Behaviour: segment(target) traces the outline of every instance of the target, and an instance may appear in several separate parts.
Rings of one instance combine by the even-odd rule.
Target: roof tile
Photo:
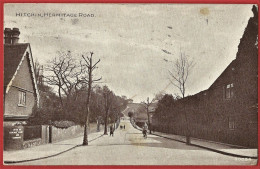
[[[4,44],[4,87],[6,87],[12,78],[17,69],[18,66],[26,50],[29,45],[29,43],[21,43],[17,44]]]

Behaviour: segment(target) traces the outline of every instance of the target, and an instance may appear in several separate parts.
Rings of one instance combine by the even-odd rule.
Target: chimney
[[[12,44],[14,44],[18,43],[19,39],[20,32],[18,28],[13,28],[12,33]]]
[[[258,18],[258,8],[254,5],[253,4],[252,12],[254,13],[254,17]]]
[[[5,28],[4,33],[4,44],[11,44],[12,32],[13,31],[9,28]]]

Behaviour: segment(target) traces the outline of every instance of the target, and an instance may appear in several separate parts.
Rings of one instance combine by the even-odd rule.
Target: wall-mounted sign
[[[13,128],[13,130],[12,128],[10,132],[9,130],[10,137],[13,139],[21,139],[22,138],[21,135],[23,132],[21,128]]]

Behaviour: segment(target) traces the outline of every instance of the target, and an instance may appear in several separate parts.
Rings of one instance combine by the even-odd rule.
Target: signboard
[[[7,150],[11,150],[22,149],[23,137],[23,133],[24,131],[23,126],[5,126],[4,129],[4,149]]]
[[[23,133],[22,128],[12,128],[10,132],[9,130],[10,137],[13,139],[20,139],[23,137],[21,136]]]

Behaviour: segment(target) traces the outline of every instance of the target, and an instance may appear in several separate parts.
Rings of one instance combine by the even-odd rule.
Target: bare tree
[[[42,85],[43,83],[43,65],[40,64],[37,59],[36,59],[34,63],[34,69],[36,82],[38,86],[38,87]]]
[[[189,76],[194,65],[194,63],[191,59],[190,61],[188,57],[184,52],[180,51],[180,55],[178,59],[176,59],[174,63],[173,68],[170,72],[170,69],[169,72],[170,78],[169,79],[173,86],[177,87],[179,90],[181,94],[181,98],[184,98],[186,93],[186,83]],[[184,106],[184,115],[186,123],[186,140],[187,144],[190,144],[190,132],[188,119],[187,114],[187,112]],[[180,96],[176,94],[175,94],[177,99]]]
[[[182,98],[186,97],[185,96],[186,90],[186,83],[192,69],[194,65],[194,63],[191,59],[190,61],[188,57],[185,53],[181,52],[179,58],[175,60],[172,70],[170,70],[168,71],[170,76],[169,80],[173,86],[177,87],[181,94]]]
[[[58,52],[58,56],[51,60],[49,60],[45,68],[47,74],[44,78],[47,83],[47,84],[55,86],[58,88],[58,94],[60,101],[61,106],[63,109],[64,104],[64,100],[62,96],[63,95],[67,96],[66,97],[67,105],[70,104],[71,100],[72,100],[72,96],[75,96],[75,101],[77,98],[78,90],[82,87],[82,83],[83,69],[82,61],[74,59],[70,51],[66,51],[68,52]]]
[[[69,87],[67,91],[65,87],[69,85],[63,80],[67,79],[67,77],[64,77],[70,75],[71,72],[75,66],[70,54],[70,52],[60,52],[59,51],[58,56],[51,60],[49,60],[45,68],[47,74],[44,79],[45,79],[46,83],[53,86],[57,86],[58,90],[58,94],[60,101],[61,107],[63,107],[63,103],[62,94],[63,92],[69,94],[67,93],[71,90],[70,89]]]
[[[90,100],[91,96],[92,84],[101,80],[102,78],[102,77],[98,79],[93,79],[93,72],[96,68],[97,70],[97,65],[100,61],[100,58],[98,61],[94,62],[93,59],[93,52],[90,52],[90,56],[86,56],[82,55],[83,60],[84,58],[85,64],[81,65],[86,69],[83,69],[84,72],[82,73],[86,73],[86,77],[82,77],[83,83],[87,85],[87,91],[86,108],[86,112],[84,122],[85,120],[84,129],[84,134],[83,141],[83,145],[88,145],[88,133],[89,117],[91,112],[90,111]]]
[[[151,101],[149,101],[149,96],[147,99],[147,102],[142,102],[146,109],[146,111],[148,119],[148,128],[151,135],[151,130],[150,117],[149,108],[153,102],[154,100],[154,99]]]

